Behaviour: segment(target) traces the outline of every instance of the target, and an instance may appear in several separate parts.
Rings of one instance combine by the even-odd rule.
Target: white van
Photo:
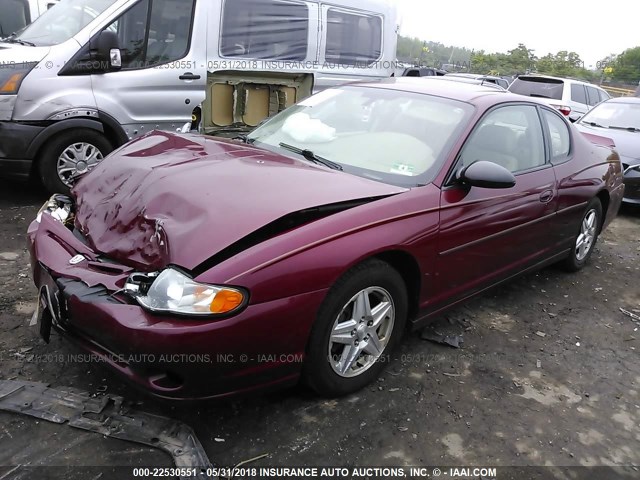
[[[0,39],[10,35],[21,30],[50,8],[56,4],[59,0],[0,0]]]
[[[207,134],[236,135],[319,89],[345,82],[391,76],[395,65],[397,37],[396,10],[387,0],[131,0],[63,0],[18,34],[0,43],[0,174],[17,176],[38,175],[50,191],[64,191],[73,181],[74,177],[87,171],[118,145],[154,129],[182,130],[187,122]]]

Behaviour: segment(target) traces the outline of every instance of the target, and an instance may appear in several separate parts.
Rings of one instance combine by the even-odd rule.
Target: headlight
[[[152,283],[145,295],[136,296],[137,301],[144,307],[157,312],[168,312],[191,315],[228,314],[241,307],[245,301],[245,294],[239,290],[233,288],[203,284],[194,281],[190,278],[176,270],[169,268],[160,273]]]
[[[0,95],[10,95],[17,94],[20,86],[23,80],[30,71],[34,68],[37,63],[18,63],[16,64],[8,64],[0,66]]]

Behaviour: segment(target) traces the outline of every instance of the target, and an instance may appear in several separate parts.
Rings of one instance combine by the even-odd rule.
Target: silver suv
[[[539,98],[552,107],[556,108],[573,122],[589,111],[594,106],[603,101],[611,98],[607,92],[598,86],[580,80],[538,75],[522,75],[515,79],[508,88],[509,92]]]

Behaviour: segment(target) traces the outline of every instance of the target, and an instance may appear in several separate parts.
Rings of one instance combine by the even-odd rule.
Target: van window
[[[360,65],[365,66],[380,58],[382,46],[382,17],[362,14],[330,8],[327,12],[327,38],[325,56],[327,62],[345,65]]]
[[[305,60],[307,56],[309,25],[309,10],[305,3],[282,0],[226,0],[224,4],[220,46],[220,55],[226,57],[238,57],[260,59],[287,60]]]
[[[149,16],[150,0],[143,0],[135,5],[110,25],[107,29],[117,32],[121,49],[123,69],[136,69],[149,67],[181,59],[188,53],[190,34],[194,5],[194,0],[185,2],[181,0],[153,0]]]
[[[16,38],[28,42],[33,43],[37,46],[50,46],[62,43],[75,36],[115,2],[117,0],[67,0],[57,4],[55,8],[48,9],[32,23],[25,28]]]
[[[23,29],[30,21],[30,15],[28,2],[25,0],[0,0],[0,38],[8,36]]]

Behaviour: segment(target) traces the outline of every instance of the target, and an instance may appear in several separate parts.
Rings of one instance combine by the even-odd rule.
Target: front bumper
[[[46,127],[43,126],[24,124],[8,121],[0,121],[0,174],[2,177],[17,178],[24,178],[29,176],[34,159],[27,153],[34,140]]]
[[[219,320],[196,320],[151,314],[127,297],[117,293],[132,270],[125,266],[106,263],[60,222],[45,213],[38,224],[35,220],[29,227],[28,238],[34,280],[38,289],[54,280],[60,306],[59,317],[52,327],[92,354],[95,360],[104,363],[137,385],[159,397],[175,399],[194,399],[220,397],[266,388],[294,384],[300,375],[306,342],[318,307],[327,293],[323,290],[249,306],[236,316]],[[87,260],[75,265],[70,264],[69,260],[80,253]]]
[[[624,175],[625,191],[623,199],[623,202],[633,204],[640,204],[640,171],[638,166],[633,167],[628,167],[625,171]]]

